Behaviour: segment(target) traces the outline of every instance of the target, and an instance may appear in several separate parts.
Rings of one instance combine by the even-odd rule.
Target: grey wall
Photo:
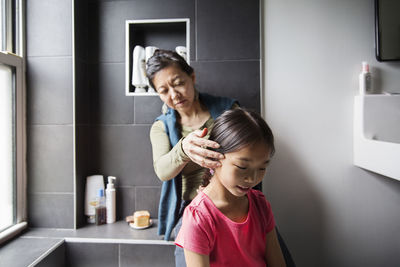
[[[190,18],[191,32],[191,64],[195,67],[197,87],[200,91],[237,98],[245,106],[260,111],[260,38],[259,1],[170,0],[161,2],[154,0],[144,1],[40,0],[27,0],[27,29],[28,153],[29,221],[31,227],[70,228],[79,227],[85,224],[83,209],[85,177],[94,174],[113,175],[117,177],[117,215],[120,219],[138,209],[148,209],[153,217],[157,217],[159,196],[161,183],[155,175],[152,167],[151,148],[148,136],[151,124],[160,112],[161,102],[158,97],[139,97],[125,96],[125,19]]]
[[[374,57],[374,4],[372,0],[338,1],[300,0],[266,0],[263,10],[265,65],[263,76],[265,80],[265,111],[267,119],[276,135],[277,151],[264,184],[264,190],[271,201],[277,222],[298,266],[400,266],[400,208],[400,182],[356,167],[352,164],[352,132],[353,98],[358,92],[358,75],[361,69],[361,61],[366,60],[370,62],[375,86],[384,90],[400,92],[400,63],[378,63]]]
[[[72,22],[71,1],[65,0],[60,1],[42,0],[28,0],[26,5],[27,15],[26,25],[27,63],[27,140],[28,220],[30,227],[74,228],[74,201],[73,174],[74,170],[73,155],[73,102],[72,57]]]

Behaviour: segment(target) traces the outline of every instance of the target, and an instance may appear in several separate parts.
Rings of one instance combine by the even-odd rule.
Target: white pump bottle
[[[113,176],[108,176],[108,183],[106,189],[106,201],[107,219],[106,223],[114,223],[116,220],[116,192],[115,187],[113,182],[117,178]]]

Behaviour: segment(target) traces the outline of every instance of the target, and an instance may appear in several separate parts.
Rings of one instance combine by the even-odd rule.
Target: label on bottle
[[[370,73],[366,73],[365,78],[365,91],[368,93],[372,93],[372,86],[371,75]]]
[[[363,94],[369,93],[367,94],[373,93],[372,90],[372,82],[371,75],[372,74],[363,72],[359,76],[359,94],[361,95],[365,95]]]
[[[96,225],[106,224],[106,220],[107,216],[106,211],[106,207],[102,206],[100,206],[95,208],[95,221]]]
[[[107,212],[107,223],[114,223],[116,220],[116,209],[115,211],[116,196],[115,191],[108,191],[107,194],[106,202]]]

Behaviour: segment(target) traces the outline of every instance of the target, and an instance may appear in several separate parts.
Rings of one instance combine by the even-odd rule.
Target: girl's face
[[[174,66],[169,66],[157,72],[153,78],[153,82],[155,89],[159,94],[162,101],[171,108],[180,111],[184,111],[191,108],[194,101],[195,92],[194,87],[195,78],[194,73],[190,76],[184,72],[178,67]]]
[[[271,152],[269,147],[263,142],[259,142],[245,147],[237,151],[225,154],[225,158],[220,161],[222,165],[221,167],[215,169],[215,174],[213,178],[218,179],[220,184],[229,192],[236,197],[241,197],[247,194],[250,189],[261,182],[266,172],[267,166],[270,160],[270,156]]]

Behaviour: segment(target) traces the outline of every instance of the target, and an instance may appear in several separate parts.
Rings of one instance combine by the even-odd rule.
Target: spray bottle
[[[108,183],[106,189],[106,198],[107,218],[107,223],[114,223],[116,220],[116,192],[115,187],[113,182],[117,178],[113,176],[108,176]]]
[[[367,62],[363,61],[362,64],[362,71],[359,76],[359,94],[362,95],[373,93],[372,91],[371,78],[371,74],[369,70],[369,65]]]

